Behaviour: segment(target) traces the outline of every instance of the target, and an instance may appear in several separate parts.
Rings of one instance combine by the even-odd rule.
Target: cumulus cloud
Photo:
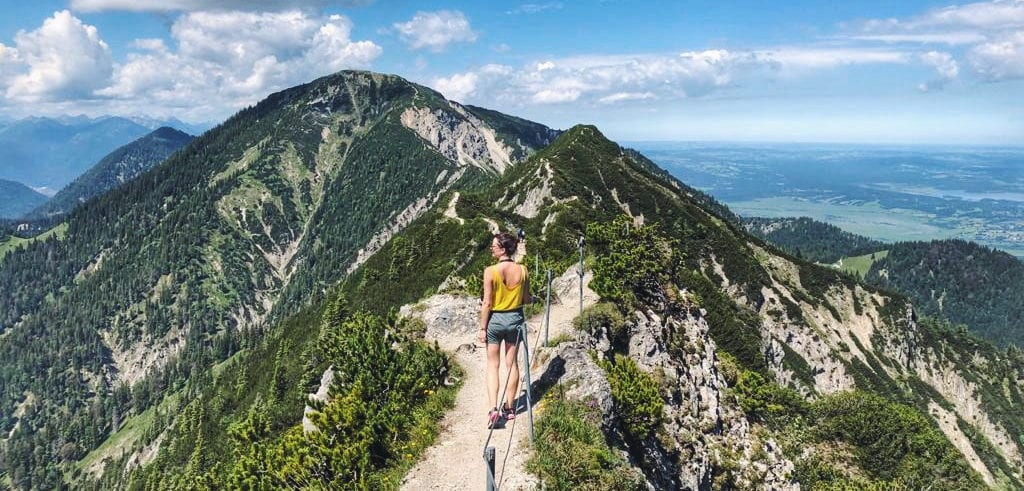
[[[468,20],[462,12],[443,10],[434,12],[417,12],[410,21],[392,24],[401,39],[413,49],[420,49],[425,48],[435,52],[443,51],[449,44],[457,42],[475,42],[478,36],[472,29]]]
[[[61,97],[84,97],[109,82],[113,65],[109,47],[100,37],[96,27],[84,24],[67,10],[57,12],[34,31],[20,31],[15,35],[15,48],[3,47],[0,51],[0,64],[8,65],[4,72],[13,72],[5,81],[7,98],[25,101],[38,101]]]
[[[316,0],[70,0],[71,8],[77,11],[90,12],[122,10],[139,12],[146,11],[166,12],[177,11],[208,11],[212,10],[231,11],[276,11],[302,9],[319,9],[330,3],[345,6],[356,6],[369,4],[373,0],[350,0],[346,1]]]
[[[989,81],[997,81],[1024,78],[1024,0],[994,0],[987,2],[978,2],[930,10],[920,15],[904,19],[875,19],[866,21],[853,26],[856,33],[851,37],[858,40],[929,44],[944,43],[951,46],[966,46],[966,56],[974,73]],[[953,78],[942,74],[952,66],[928,52],[922,55],[921,60],[939,70],[939,79],[921,86],[923,90],[940,87],[943,81]]]
[[[435,79],[432,86],[450,99],[459,101],[463,101],[472,96],[476,93],[477,84],[480,77],[477,73],[469,72],[470,73],[456,74],[449,77],[443,77]]]
[[[926,65],[935,68],[938,77],[930,81],[919,86],[919,90],[924,91],[936,90],[944,88],[947,83],[957,78],[959,71],[959,65],[955,59],[949,53],[933,51],[930,51],[919,56],[920,61]]]
[[[990,81],[999,81],[1009,79],[1017,79],[1024,78],[1024,30],[1003,37],[992,42],[983,43],[973,47],[969,53],[969,59],[973,68],[983,77]]]
[[[352,40],[352,21],[340,15],[324,16],[294,10],[277,12],[219,11],[188,12],[177,17],[170,28],[171,42],[153,38],[133,40],[123,62],[114,64],[109,48],[95,27],[87,25],[67,11],[57,12],[35,31],[17,33],[13,47],[0,44],[0,91],[8,108],[23,107],[32,102],[31,113],[79,112],[172,115],[199,120],[218,119],[273,92],[346,68],[367,68],[383,51],[373,42]]]

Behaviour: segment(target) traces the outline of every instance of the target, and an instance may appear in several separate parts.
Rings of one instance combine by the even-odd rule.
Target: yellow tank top
[[[492,266],[492,290],[494,298],[493,311],[505,311],[514,310],[522,307],[523,299],[523,290],[522,286],[526,279],[526,271],[525,266],[519,265],[522,269],[522,278],[518,284],[511,288],[506,286],[498,269],[496,266]]]

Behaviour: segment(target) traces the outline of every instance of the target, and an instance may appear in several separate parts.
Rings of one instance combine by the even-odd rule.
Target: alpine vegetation
[[[484,476],[477,448],[456,449],[439,421],[459,398],[483,388],[461,383],[472,375],[445,342],[469,343],[494,231],[524,230],[534,295],[553,271],[552,301],[566,317],[553,320],[561,335],[536,348],[530,385],[536,407],[535,445],[521,448],[517,481],[583,489],[967,489],[1024,487],[1024,357],[1016,350],[1002,351],[919,312],[908,298],[787,253],[750,234],[729,209],[585,124],[560,131],[501,113],[448,101],[437,92],[394,76],[347,70],[272,95],[189,143],[153,169],[68,213],[58,233],[11,251],[0,264],[0,336],[0,471],[13,488],[46,489],[64,486],[110,489],[397,489],[432,452],[463,450],[472,458],[449,458],[445,471]],[[534,306],[525,311],[535,329],[540,315]],[[583,236],[582,274],[576,270]]]

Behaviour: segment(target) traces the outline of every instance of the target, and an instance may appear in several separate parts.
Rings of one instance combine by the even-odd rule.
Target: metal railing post
[[[544,330],[544,341],[543,345],[546,346],[549,344],[549,333],[550,311],[550,302],[552,282],[552,270],[548,268],[547,273],[546,300],[545,301]]]
[[[522,337],[524,346],[522,351],[524,356],[526,398],[528,418],[530,439],[531,445],[534,440],[534,427],[532,407],[532,394],[531,389],[532,381],[530,373],[530,361],[528,339],[525,323],[522,328],[524,332]]]
[[[497,486],[495,482],[495,470],[496,454],[495,447],[491,446],[486,446],[484,453],[484,458],[487,465],[486,488],[487,491],[497,491]]]
[[[585,272],[584,271],[584,237],[581,235],[578,240],[579,254],[579,266],[578,270],[579,278],[579,308],[580,316],[582,316],[583,310],[583,284]]]

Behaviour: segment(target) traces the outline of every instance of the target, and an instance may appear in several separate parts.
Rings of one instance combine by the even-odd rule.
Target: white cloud
[[[656,98],[668,100],[689,97],[699,97],[734,86],[740,81],[825,69],[854,64],[900,64],[909,62],[913,56],[901,51],[874,49],[835,49],[782,48],[773,50],[753,51],[706,50],[685,52],[675,55],[639,54],[635,55],[601,55],[581,56],[528,63],[516,68],[503,65],[493,65],[435,80],[434,85],[448,97],[490,104],[497,102],[513,105],[537,105],[573,102],[589,104],[605,104],[633,102]]]
[[[276,11],[302,9],[319,9],[329,4],[340,4],[344,6],[354,6],[370,4],[372,0],[351,0],[347,1],[315,0],[70,0],[71,9],[86,12],[109,11],[134,11],[138,12],[147,11],[165,12],[180,11],[208,11],[212,10],[231,11],[237,10],[260,11]]]
[[[0,89],[7,86],[10,80],[16,75],[16,71],[20,69],[20,60],[17,49],[6,46],[0,42]]]
[[[433,81],[433,88],[444,94],[448,98],[453,100],[462,101],[475,94],[480,76],[475,73],[471,72],[462,74],[455,74],[450,77],[446,77],[438,78]]]
[[[125,63],[117,67],[114,83],[96,93],[125,104],[190,112],[196,120],[216,118],[245,105],[255,103],[270,92],[308,81],[316,77],[347,68],[365,68],[382,53],[381,48],[372,42],[351,40],[351,21],[342,16],[319,17],[296,11],[283,12],[198,12],[181,15],[170,29],[177,49],[173,50],[151,40],[139,40],[134,45],[143,51],[129,54]]]
[[[987,29],[997,29],[1019,27],[1024,27],[1024,0],[996,0],[989,2],[979,2],[956,6],[951,6],[930,11],[921,16],[910,20],[906,25],[911,28],[939,26],[966,26]]]
[[[25,101],[40,101],[60,97],[86,97],[94,90],[108,84],[112,71],[112,61],[109,47],[100,37],[96,27],[84,24],[67,10],[57,12],[43,22],[42,26],[31,32],[21,31],[16,34],[14,51],[6,56],[8,65],[16,74],[5,80],[7,98]],[[12,49],[4,47],[3,53]]]
[[[887,43],[910,43],[933,44],[959,45],[972,44],[986,40],[986,36],[978,32],[964,31],[957,31],[953,32],[913,33],[870,34],[851,36],[852,39],[866,41],[877,41]]]
[[[983,77],[990,81],[997,81],[1024,78],[1024,30],[991,42],[980,44],[972,48],[969,53],[969,59],[973,68]]]
[[[910,55],[904,51],[884,50],[865,48],[798,48],[791,47],[754,52],[761,61],[777,63],[782,67],[791,68],[804,68],[817,69],[832,68],[840,66],[862,64],[900,64],[908,62]]]
[[[601,98],[598,101],[605,104],[612,104],[618,102],[653,99],[656,96],[651,92],[617,92]]]
[[[531,99],[534,103],[542,104],[546,104],[570,102],[577,100],[582,93],[580,89],[566,88],[561,89],[544,89],[534,93]]]
[[[512,15],[519,14],[534,14],[554,10],[561,10],[565,5],[561,2],[549,2],[547,3],[526,3],[506,12],[506,14]]]
[[[404,41],[413,49],[426,48],[435,52],[443,51],[450,44],[456,42],[475,42],[478,36],[471,28],[469,21],[462,12],[443,10],[435,12],[417,12],[412,19],[406,22],[392,24],[394,29],[399,33],[400,38]]]
[[[935,68],[941,78],[946,79],[951,79],[956,78],[959,73],[959,66],[955,59],[948,53],[934,51],[930,51],[920,56],[922,62]]]
[[[167,48],[163,40],[158,38],[152,39],[147,38],[143,39],[136,39],[130,44],[134,48],[151,51],[166,51]]]
[[[989,81],[997,81],[1024,78],[1024,0],[995,0],[987,2],[978,2],[930,10],[920,15],[905,19],[873,19],[854,26],[858,33],[849,37],[858,40],[889,42],[944,43],[951,46],[965,45],[967,58],[976,74]],[[936,67],[940,74],[938,80],[921,86],[922,91],[935,88],[951,78],[943,75],[944,68],[935,65],[945,63],[931,56],[930,52],[922,55],[921,60]],[[958,73],[960,65],[955,65]]]
[[[937,73],[937,77],[931,81],[919,85],[918,89],[924,92],[943,89],[947,83],[957,78],[959,74],[959,65],[955,59],[949,53],[933,51],[930,51],[919,56],[920,61],[926,65],[934,68]]]

